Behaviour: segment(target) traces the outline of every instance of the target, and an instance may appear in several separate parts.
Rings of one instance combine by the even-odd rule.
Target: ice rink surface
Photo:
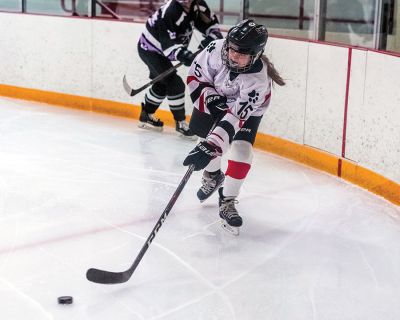
[[[265,152],[256,151],[252,169],[242,191],[237,208],[245,220],[240,236],[234,237],[220,228],[216,195],[201,205],[197,200],[196,193],[202,175],[195,171],[157,236],[130,280],[121,285],[98,285],[85,280],[86,269],[93,267],[122,272],[131,265],[186,171],[181,162],[195,144],[177,136],[170,127],[161,134],[137,129],[137,121],[9,99],[0,98],[0,319],[115,320],[157,319],[170,320],[206,319],[211,320],[317,320],[400,320],[400,209],[379,197],[329,175]],[[57,296],[72,295],[75,303],[68,306],[57,304]]]

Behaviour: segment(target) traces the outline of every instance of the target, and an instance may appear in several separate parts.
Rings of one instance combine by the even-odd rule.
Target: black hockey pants
[[[153,84],[145,95],[144,110],[149,113],[154,113],[158,108],[163,100],[167,97],[169,102],[170,109],[176,121],[180,121],[185,119],[185,109],[184,105],[185,89],[185,85],[183,81],[176,71],[173,72],[161,80]],[[172,62],[163,55],[147,51],[143,49],[138,45],[138,52],[140,57],[148,67],[150,72],[150,79],[153,79],[173,67]]]

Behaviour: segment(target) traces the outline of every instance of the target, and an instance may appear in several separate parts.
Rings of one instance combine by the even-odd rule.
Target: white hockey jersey
[[[204,102],[206,98],[210,95],[218,94],[226,97],[229,110],[225,116],[214,129],[207,139],[221,148],[224,154],[229,146],[229,142],[240,129],[245,121],[251,116],[262,116],[265,112],[269,104],[271,95],[271,80],[267,73],[267,67],[260,58],[249,71],[239,74],[231,72],[222,61],[221,52],[223,45],[224,39],[212,41],[208,47],[198,54],[190,68],[187,80],[189,90],[194,107],[201,112],[210,113]]]

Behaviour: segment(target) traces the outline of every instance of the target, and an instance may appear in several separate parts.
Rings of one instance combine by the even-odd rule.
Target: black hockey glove
[[[216,29],[212,29],[214,30],[211,30],[208,36],[213,38],[214,40],[218,39],[222,39],[223,37],[222,33],[218,30]]]
[[[206,141],[202,141],[196,145],[196,146],[189,154],[185,159],[183,163],[184,166],[194,165],[194,170],[197,171],[204,169],[208,165],[210,161],[218,156],[222,156],[222,151],[220,147],[218,147],[211,143]]]
[[[200,43],[198,47],[198,49],[202,50],[208,46],[211,42],[215,40],[215,39],[210,36],[206,36]]]
[[[182,62],[185,66],[190,66],[192,63],[195,57],[195,54],[185,48],[182,48],[177,55],[177,59]]]
[[[208,46],[211,42],[217,39],[222,39],[223,37],[220,31],[216,30],[214,30],[210,32],[210,34],[205,37],[200,43],[198,47],[198,49],[202,50]]]
[[[208,96],[205,100],[205,103],[213,119],[222,119],[225,115],[228,109],[228,107],[226,103],[227,102],[227,98],[225,96],[221,96],[217,94],[216,94]]]

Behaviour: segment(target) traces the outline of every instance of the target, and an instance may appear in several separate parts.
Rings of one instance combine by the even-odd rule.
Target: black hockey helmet
[[[266,27],[262,25],[256,24],[252,19],[247,19],[240,22],[229,30],[222,51],[222,60],[230,70],[237,73],[241,73],[249,70],[252,66],[261,56],[264,51],[264,48],[267,42],[268,34]],[[249,64],[243,67],[239,67],[235,62],[230,60],[228,56],[228,49],[232,49],[237,52],[250,55],[250,60]]]
[[[177,4],[178,3],[184,8],[188,10],[190,9],[188,8],[191,8],[193,2],[194,4],[195,0],[176,0]]]

